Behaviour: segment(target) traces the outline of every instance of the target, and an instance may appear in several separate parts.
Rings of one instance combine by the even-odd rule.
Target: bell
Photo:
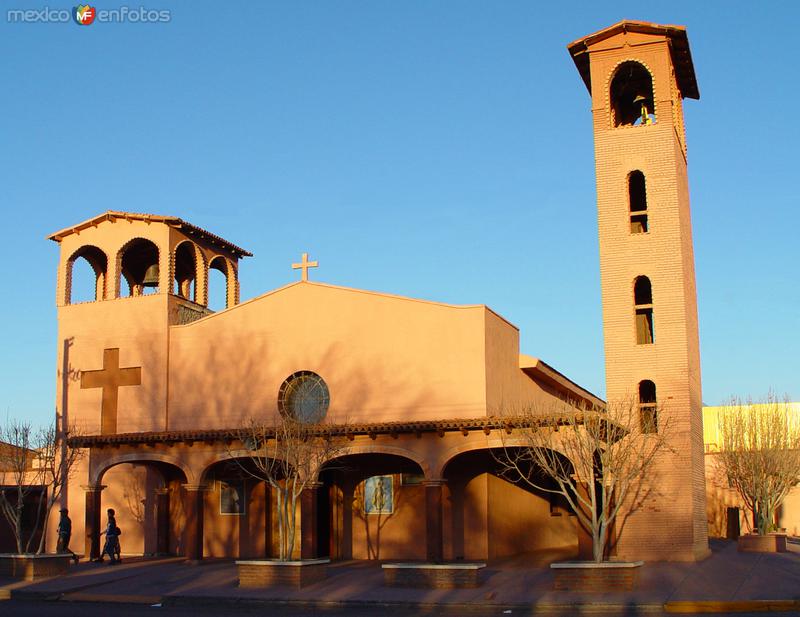
[[[142,283],[142,287],[148,287],[153,288],[159,286],[159,267],[157,263],[155,263],[148,267],[145,273]]]
[[[640,120],[641,124],[645,125],[649,125],[653,123],[653,120],[650,116],[648,109],[648,105],[649,99],[644,96],[640,94],[635,97],[633,101],[633,106],[640,106],[641,112],[640,116]]]

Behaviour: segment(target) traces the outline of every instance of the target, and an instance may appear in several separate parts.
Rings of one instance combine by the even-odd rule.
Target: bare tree
[[[556,403],[547,408],[533,407],[506,417],[507,431],[503,431],[503,450],[496,457],[507,479],[523,482],[540,491],[563,496],[577,517],[579,523],[592,537],[594,562],[601,562],[607,557],[611,530],[618,518],[622,520],[639,508],[650,491],[646,476],[660,452],[667,450],[666,425],[653,404],[640,405],[632,400],[599,408]]]
[[[776,530],[775,517],[777,510],[793,487],[800,483],[800,417],[792,413],[791,404],[786,400],[780,400],[770,393],[765,399],[754,404],[751,400],[744,404],[740,399],[733,399],[719,412],[718,421],[720,449],[715,459],[721,471],[727,476],[729,484],[736,490],[753,516],[753,525],[760,535]]]
[[[279,414],[277,424],[271,425],[252,419],[238,431],[238,440],[245,445],[247,455],[243,458],[230,453],[245,473],[261,481],[267,482],[276,493],[276,509],[279,539],[279,560],[292,561],[295,546],[297,502],[304,490],[313,487],[322,469],[330,460],[346,453],[346,432],[341,424],[308,423],[297,420],[286,414]]]
[[[60,498],[77,462],[83,454],[81,450],[69,444],[70,432],[58,433],[55,424],[41,428],[35,428],[27,421],[9,420],[0,430],[0,476],[4,485],[8,487],[0,491],[0,510],[14,532],[18,553],[31,553],[32,544],[38,531],[42,531],[36,550],[39,555],[45,550],[45,530],[53,507]],[[34,516],[30,512],[32,497],[38,493]]]

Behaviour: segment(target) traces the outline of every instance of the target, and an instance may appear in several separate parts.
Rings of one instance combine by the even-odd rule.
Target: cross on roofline
[[[301,281],[308,281],[308,268],[318,268],[318,261],[308,261],[308,253],[302,253],[302,259],[301,263],[292,263],[292,269],[302,269]]]

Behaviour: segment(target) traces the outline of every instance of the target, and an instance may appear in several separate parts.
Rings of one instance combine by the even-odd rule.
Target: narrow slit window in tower
[[[649,232],[648,223],[646,184],[644,175],[641,171],[635,170],[628,175],[628,188],[630,219],[630,227],[631,233],[645,233]]]
[[[653,381],[649,380],[644,380],[639,383],[639,411],[641,431],[644,433],[654,433],[658,432],[657,406],[656,397],[656,387]]]
[[[653,311],[652,292],[650,280],[645,276],[640,276],[635,280],[634,291],[636,338],[637,344],[650,344],[654,343],[654,330]]]

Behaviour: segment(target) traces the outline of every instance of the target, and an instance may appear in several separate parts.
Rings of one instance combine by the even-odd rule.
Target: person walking
[[[100,555],[95,561],[102,562],[104,555],[108,554],[110,561],[110,566],[121,562],[120,554],[119,535],[121,535],[121,531],[117,525],[115,515],[115,510],[110,507],[107,511],[108,518],[107,527],[101,534],[106,536],[103,550]]]
[[[63,507],[60,511],[60,518],[57,530],[58,537],[57,546],[57,553],[70,553],[75,563],[78,563],[79,559],[77,555],[73,551],[69,549],[69,544],[71,537],[71,533],[72,529],[71,520],[68,516],[68,509]]]

